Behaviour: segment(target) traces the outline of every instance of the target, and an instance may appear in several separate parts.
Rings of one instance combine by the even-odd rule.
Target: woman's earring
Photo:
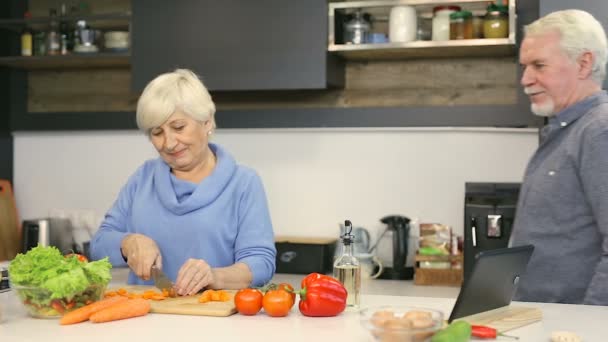
[[[210,129],[207,133],[208,135],[212,135],[212,131]]]

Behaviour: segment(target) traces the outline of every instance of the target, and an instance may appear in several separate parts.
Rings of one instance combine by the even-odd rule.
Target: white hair
[[[136,118],[139,129],[149,134],[152,129],[161,125],[174,113],[178,110],[180,110],[194,119],[201,122],[211,120],[213,130],[216,126],[214,117],[215,113],[215,105],[207,89],[196,74],[190,70],[186,69],[176,69],[175,71],[159,75],[146,86],[138,101],[136,113]]]
[[[535,35],[544,34],[549,32],[556,31],[561,35],[560,44],[562,49],[569,57],[572,61],[576,61],[581,54],[588,51],[594,55],[594,62],[591,75],[592,79],[601,85],[605,79],[608,48],[606,34],[600,22],[595,19],[592,15],[585,11],[573,9],[559,11],[553,12],[535,21],[524,28],[525,35]]]

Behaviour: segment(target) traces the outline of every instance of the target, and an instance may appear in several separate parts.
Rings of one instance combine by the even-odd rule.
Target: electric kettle
[[[407,267],[408,244],[408,240],[410,228],[410,220],[408,217],[396,215],[384,216],[380,221],[387,226],[374,246],[370,249],[370,253],[377,249],[376,255],[381,256],[385,256],[390,260],[382,260],[385,265],[384,270],[380,276],[380,279],[413,279],[413,267]],[[390,239],[389,243],[382,243]],[[383,240],[384,235],[389,237]]]

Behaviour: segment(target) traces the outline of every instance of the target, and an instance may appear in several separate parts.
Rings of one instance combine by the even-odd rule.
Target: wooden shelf
[[[119,67],[130,67],[130,53],[96,53],[94,54],[75,54],[56,56],[18,56],[0,57],[0,66],[2,66],[19,69],[31,70],[54,69],[98,68]]]
[[[501,39],[475,39],[459,40],[437,41],[417,41],[405,43],[352,44],[336,44],[328,46],[328,51],[339,55],[348,60],[370,60],[393,59],[422,58],[470,57],[495,57],[514,56],[516,53],[515,39],[503,38]]]
[[[472,39],[437,41],[424,41],[420,40],[404,43],[352,44],[342,44],[341,37],[343,33],[342,27],[345,13],[349,13],[358,8],[369,10],[376,17],[387,17],[392,7],[398,5],[406,5],[415,7],[418,17],[431,18],[433,7],[439,5],[460,5],[464,9],[471,11],[476,15],[484,15],[489,1],[482,0],[367,0],[365,1],[354,1],[332,2],[328,4],[329,13],[328,32],[328,51],[349,60],[387,60],[417,58],[489,57],[504,57],[516,55],[516,29],[517,25],[516,0],[510,0],[508,5],[509,31],[507,38],[493,39]]]
[[[74,24],[77,20],[84,20],[88,23],[95,29],[128,29],[131,19],[131,13],[127,12],[122,13],[113,13],[77,16],[72,16],[56,17],[57,21],[63,20]],[[23,19],[0,19],[0,28],[7,29],[20,33],[25,26],[36,29],[46,29],[51,21],[50,17],[33,17],[35,18]]]

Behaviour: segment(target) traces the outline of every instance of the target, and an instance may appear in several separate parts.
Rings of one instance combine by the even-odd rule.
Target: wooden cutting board
[[[21,249],[20,240],[20,226],[13,193],[10,182],[0,179],[0,261],[11,260]]]
[[[509,306],[500,308],[457,319],[466,321],[473,325],[483,325],[492,327],[496,329],[500,332],[505,332],[511,330],[540,321],[542,318],[542,312],[540,309],[536,308],[517,306]]]
[[[234,301],[235,290],[224,290],[231,295],[230,301],[222,302],[216,301],[204,303],[199,303],[198,300],[201,294],[190,296],[186,296],[166,299],[158,301],[154,300],[150,300],[152,313],[188,315],[210,316],[223,317],[229,316],[237,312]],[[151,290],[160,291],[156,287],[139,285],[126,285],[121,287],[129,292],[138,293],[142,293],[147,290]],[[108,289],[111,290],[117,290],[118,288]]]

